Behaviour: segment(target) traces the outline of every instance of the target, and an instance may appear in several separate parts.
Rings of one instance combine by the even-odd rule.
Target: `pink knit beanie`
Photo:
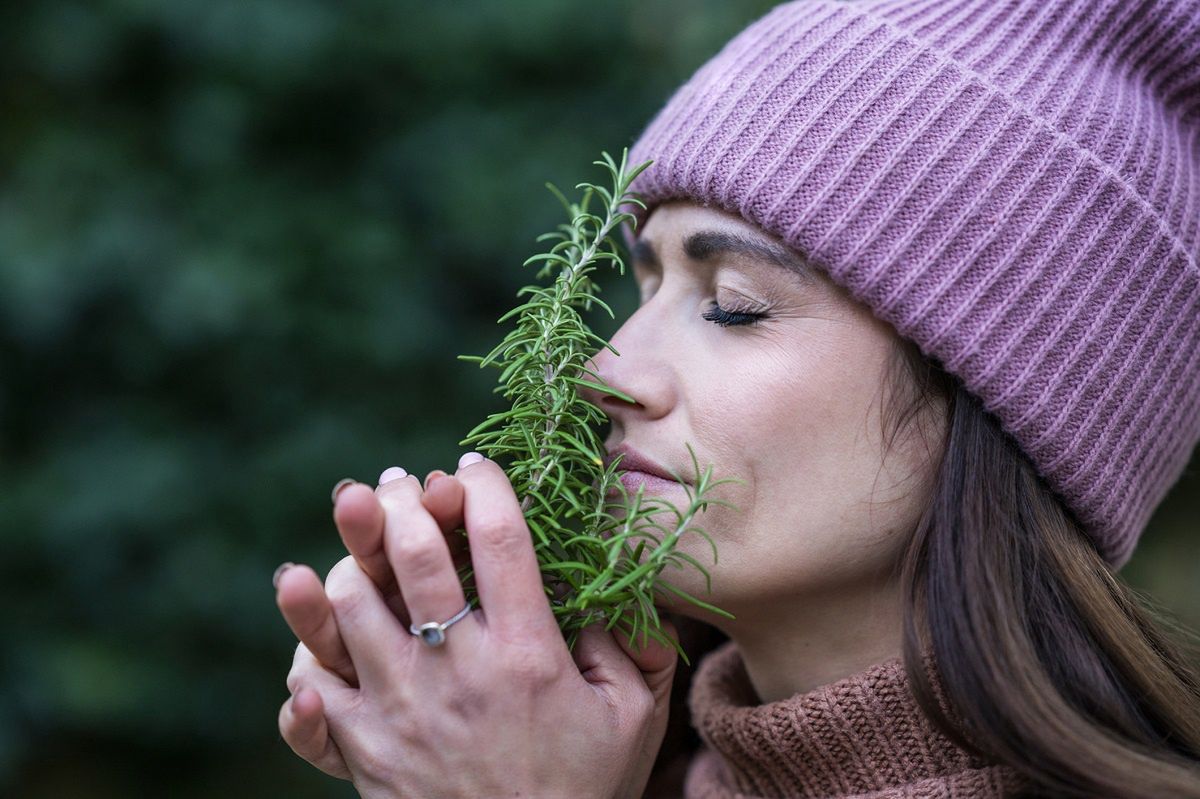
[[[1086,529],[1114,569],[1126,564],[1155,507],[1181,475],[1200,432],[1200,0],[798,0],[779,5],[739,34],[677,90],[631,148],[630,164],[655,161],[631,186],[651,208],[669,198],[687,198],[736,213],[798,250],[964,384],[1002,424]]]

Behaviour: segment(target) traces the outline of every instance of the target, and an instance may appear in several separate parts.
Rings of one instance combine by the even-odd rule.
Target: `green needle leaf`
[[[625,274],[616,234],[623,224],[637,225],[635,217],[622,207],[647,207],[627,189],[651,161],[629,169],[627,148],[618,163],[607,151],[595,162],[611,176],[611,188],[587,182],[575,184],[583,193],[579,203],[572,203],[552,183],[545,184],[564,207],[570,222],[537,237],[538,242],[555,241],[549,250],[526,259],[524,266],[539,266],[538,280],[552,279],[549,285],[525,286],[516,295],[530,298],[499,318],[498,324],[513,322],[515,328],[486,357],[459,355],[458,359],[501,369],[496,391],[510,401],[511,407],[478,423],[462,441],[501,464],[513,485],[532,536],[548,599],[568,646],[573,647],[582,628],[598,622],[630,636],[671,645],[689,663],[680,646],[664,636],[654,598],[671,592],[709,612],[729,618],[733,616],[658,578],[666,566],[698,568],[710,590],[710,575],[694,557],[675,549],[681,535],[695,532],[708,540],[716,564],[716,545],[695,519],[711,503],[737,507],[709,495],[711,489],[735,478],[711,482],[711,467],[702,474],[693,448],[687,444],[695,476],[691,486],[682,481],[689,501],[683,510],[658,497],[644,497],[642,485],[631,496],[620,481],[620,463],[604,465],[604,444],[595,425],[603,421],[603,411],[580,395],[584,388],[631,402],[635,399],[603,383],[598,374],[586,367],[589,343],[620,353],[584,323],[578,311],[598,306],[615,319],[612,309],[597,297],[601,289],[592,276],[604,263]],[[469,568],[460,573],[468,599],[477,607],[478,597]],[[675,517],[673,526],[663,523],[667,515]]]

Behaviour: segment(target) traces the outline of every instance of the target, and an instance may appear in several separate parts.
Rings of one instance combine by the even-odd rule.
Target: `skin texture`
[[[287,683],[292,696],[280,709],[279,726],[285,740],[302,757],[332,775],[351,779],[364,797],[592,796],[633,798],[642,794],[665,730],[676,657],[674,650],[653,644],[636,651],[597,625],[583,631],[574,652],[568,651],[546,599],[528,531],[512,486],[499,465],[483,458],[471,463],[464,457],[457,472],[426,491],[415,478],[386,469],[375,492],[353,484],[336,496],[334,518],[351,553],[332,569],[323,586],[307,566],[290,567],[277,578],[277,602],[300,642]],[[398,613],[420,621],[450,618],[465,604],[446,534],[460,524],[466,529],[482,607],[454,624],[443,647],[428,650],[397,618]],[[382,573],[390,566],[395,580]]]
[[[691,443],[702,466],[712,464],[715,478],[736,477],[746,482],[716,488],[714,495],[738,508],[713,505],[696,520],[715,539],[721,560],[711,568],[712,592],[694,569],[664,572],[663,577],[737,616],[735,621],[711,615],[682,601],[671,608],[715,624],[738,643],[760,700],[769,702],[820,686],[900,653],[900,605],[894,564],[928,500],[933,453],[945,432],[933,422],[934,436],[901,436],[886,456],[881,414],[890,400],[884,371],[896,342],[894,330],[814,268],[805,280],[777,263],[743,254],[688,255],[683,242],[698,231],[733,233],[762,242],[773,241],[748,221],[720,210],[677,201],[657,207],[639,237],[652,248],[659,266],[635,261],[641,304],[610,340],[620,355],[601,349],[590,365],[604,381],[637,401],[592,392],[589,397],[612,421],[609,449],[624,443],[686,477],[692,476],[685,442]],[[543,653],[533,683],[513,691],[517,656],[499,644],[516,640],[492,633],[493,612],[485,607],[448,631],[448,641],[463,643],[450,661],[456,677],[444,688],[448,707],[465,685],[484,686],[504,694],[503,714],[473,718],[469,727],[489,733],[477,741],[449,736],[471,765],[442,762],[442,774],[487,774],[486,755],[497,751],[496,739],[513,742],[503,756],[531,765],[528,773],[497,772],[506,788],[523,779],[530,791],[546,793],[549,779],[565,792],[563,795],[639,796],[665,729],[674,652],[653,646],[639,653],[607,635],[590,636],[571,664],[542,596],[526,530],[503,470],[489,461],[444,476],[424,488],[414,476],[389,479],[374,490],[354,484],[339,493],[333,517],[350,555],[329,574],[324,587],[308,567],[294,567],[284,572],[277,584],[277,603],[301,643],[288,683],[292,696],[280,710],[280,732],[297,753],[328,773],[353,779],[364,795],[487,795],[488,785],[445,786],[406,782],[408,793],[398,790],[406,776],[379,764],[420,763],[411,759],[414,745],[436,737],[434,713],[424,727],[403,728],[413,717],[413,685],[427,696],[447,669],[419,672],[450,650],[423,651],[407,631],[407,607],[423,608],[418,618],[448,618],[464,604],[450,593],[458,539],[454,530],[465,522],[475,558],[487,560],[486,543],[505,553],[496,563],[495,597],[509,591],[523,600],[496,600],[515,609],[509,622],[541,618],[541,646],[520,651]],[[603,763],[596,774],[561,769],[574,750],[552,754],[544,750],[544,734],[526,740],[513,732],[513,718],[536,720],[561,731],[554,739],[577,748],[580,763]],[[405,581],[413,581],[411,558],[441,563],[441,588],[423,593]],[[703,317],[717,304],[726,311],[756,312],[767,316],[750,325],[721,326]],[[442,548],[434,559],[405,544],[416,519],[428,545],[436,536]],[[711,549],[701,536],[683,536],[679,548],[704,564],[712,564]],[[682,487],[668,487],[661,496],[680,506],[687,501]],[[388,616],[404,623],[386,634]],[[408,646],[407,660],[395,657],[396,647]],[[501,673],[506,679],[488,684],[486,674]],[[485,580],[486,566],[476,562],[477,577]]]
[[[295,657],[296,663],[318,662],[350,686],[358,686],[357,675],[338,627],[333,606],[318,575],[309,566],[299,565],[276,573],[276,602],[291,629],[300,641]],[[378,489],[357,482],[340,489],[334,499],[333,519],[344,544],[364,574],[368,575],[383,600],[403,626],[411,621],[384,549],[385,512],[377,494],[385,483],[399,478],[395,466],[381,474]],[[281,708],[278,722],[282,735],[297,754],[331,776],[349,780],[352,776],[336,744],[330,739],[321,696],[314,689],[292,688],[294,674],[289,674],[289,689],[294,694]],[[445,536],[454,564],[461,563],[461,536],[450,534],[463,524],[463,484],[441,470],[432,470],[422,484],[421,503]]]
[[[606,349],[594,357],[592,367],[605,382],[637,400],[635,405],[607,394],[590,396],[613,420],[607,448],[625,443],[689,479],[693,472],[684,442],[691,443],[701,467],[712,463],[714,478],[737,477],[746,483],[719,485],[714,496],[733,502],[740,510],[711,505],[698,521],[718,545],[719,562],[710,568],[714,590],[706,595],[703,576],[695,569],[663,572],[670,582],[738,616],[731,622],[676,601],[674,610],[711,622],[737,642],[761,700],[774,701],[836,680],[900,653],[900,608],[893,568],[928,499],[929,452],[940,452],[941,443],[910,436],[885,456],[880,416],[889,399],[884,389],[885,370],[897,333],[818,269],[805,282],[780,265],[742,255],[715,255],[699,260],[687,256],[682,242],[693,233],[712,230],[740,234],[759,241],[777,241],[737,215],[689,203],[675,202],[656,207],[639,235],[658,255],[661,269],[633,261],[642,304],[609,341],[621,356]],[[702,317],[715,303],[727,311],[760,311],[768,315],[752,325],[723,327]],[[704,538],[683,536],[679,547],[709,568],[713,553]],[[682,507],[687,502],[683,488],[674,487],[658,495]]]

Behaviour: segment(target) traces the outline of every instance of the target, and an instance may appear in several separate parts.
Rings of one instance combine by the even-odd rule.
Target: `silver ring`
[[[468,601],[463,609],[445,622],[429,622],[419,626],[411,624],[409,629],[410,633],[420,638],[428,647],[433,648],[443,645],[445,641],[445,630],[451,625],[465,617],[471,611],[471,605]]]

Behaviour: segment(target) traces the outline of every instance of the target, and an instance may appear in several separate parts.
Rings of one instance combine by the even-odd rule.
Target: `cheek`
[[[696,405],[694,420],[699,439],[712,443],[712,456],[726,474],[746,480],[746,485],[730,484],[718,487],[719,496],[740,506],[743,512],[721,509],[721,521],[731,535],[749,543],[771,529],[773,537],[789,533],[785,547],[863,549],[882,510],[872,505],[872,490],[886,490],[886,484],[874,485],[880,464],[878,370],[880,363],[860,352],[856,356],[832,351],[816,353],[800,347],[783,354],[766,349],[730,368],[703,393],[704,402]]]
[[[698,439],[705,442],[715,464],[714,478],[736,477],[747,482],[717,486],[714,496],[736,504],[741,510],[713,507],[708,513],[714,530],[721,530],[722,537],[749,543],[765,525],[778,524],[783,519],[799,515],[822,491],[818,477],[836,472],[840,443],[833,431],[837,424],[822,381],[813,378],[813,369],[794,353],[788,359],[767,351],[739,359],[734,367],[723,369],[719,378],[707,382],[703,392],[694,392],[691,423]]]
[[[754,473],[736,475],[768,485],[781,480],[794,483],[794,478],[837,470],[854,445],[855,431],[863,425],[858,403],[842,369],[826,357],[799,348],[789,353],[766,348],[722,370],[718,378],[707,381],[695,404],[693,422],[705,441],[714,442],[721,464]]]

